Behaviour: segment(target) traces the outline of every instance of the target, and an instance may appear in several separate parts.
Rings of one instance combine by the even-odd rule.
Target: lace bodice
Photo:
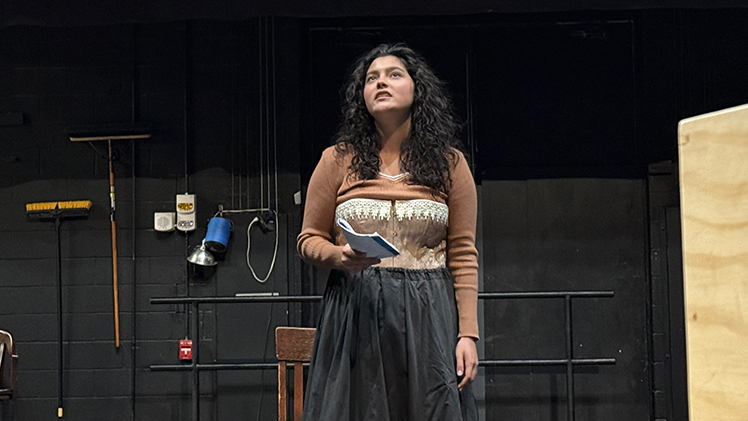
[[[345,239],[335,224],[336,215],[345,218],[354,229],[360,232],[377,232],[397,246],[401,252],[400,256],[384,259],[379,265],[417,269],[448,268],[454,280],[455,298],[460,319],[460,336],[479,337],[477,315],[478,263],[475,244],[477,197],[473,177],[463,155],[458,151],[450,169],[451,184],[448,192],[435,192],[426,186],[408,183],[405,176],[382,176],[363,181],[350,172],[352,153],[338,153],[333,145],[325,150],[310,180],[307,192],[302,229],[297,240],[298,253],[305,261],[320,267],[342,269],[340,244],[345,244]]]
[[[347,200],[336,207],[335,217],[347,220],[354,230],[361,233],[371,233],[376,232],[395,245],[400,251],[400,255],[382,260],[379,266],[425,269],[445,267],[446,261],[446,240],[449,211],[446,204],[424,199],[408,200],[381,200],[357,198]],[[336,225],[336,238],[339,244],[345,244],[345,238]]]

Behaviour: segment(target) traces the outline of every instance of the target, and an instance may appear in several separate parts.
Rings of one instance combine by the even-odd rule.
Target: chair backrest
[[[303,363],[310,361],[316,328],[285,327],[276,327],[276,354],[278,361],[278,421],[287,421],[287,393],[286,372],[287,364],[293,364],[294,378],[294,408],[293,415],[295,421],[300,421],[303,408]]]
[[[17,383],[17,365],[18,357],[12,336],[8,332],[0,330],[0,399],[7,399],[11,398]]]

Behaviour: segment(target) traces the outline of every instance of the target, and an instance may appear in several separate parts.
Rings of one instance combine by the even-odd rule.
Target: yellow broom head
[[[87,216],[92,204],[91,200],[79,200],[75,201],[42,202],[34,203],[26,203],[26,212],[28,218],[35,219],[47,219],[77,217]]]

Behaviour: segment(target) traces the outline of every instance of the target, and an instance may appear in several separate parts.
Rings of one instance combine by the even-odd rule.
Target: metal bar
[[[192,361],[191,365],[193,385],[192,390],[192,421],[199,421],[200,416],[199,411],[199,371],[198,367],[199,357],[199,325],[198,321],[199,317],[199,302],[192,302],[192,313],[187,316],[192,318],[192,327],[191,331],[192,339]]]
[[[571,362],[573,357],[572,334],[571,300],[571,296],[567,295],[565,298],[565,326],[566,354],[568,362],[566,364],[566,378],[567,400],[567,421],[575,421],[574,402],[573,364]]]
[[[277,363],[213,363],[209,364],[196,364],[195,366],[197,370],[238,370],[242,369],[246,370],[269,369],[277,370]],[[182,364],[166,364],[162,365],[150,365],[150,371],[187,371],[193,369],[192,365]]]
[[[286,383],[287,379],[287,372],[286,374],[287,367],[285,363],[277,365],[277,377],[279,394],[278,395],[278,421],[287,421],[287,387]]]
[[[569,363],[568,359],[514,359],[510,360],[480,360],[479,367],[502,367],[525,366],[564,366]],[[196,370],[248,370],[277,369],[277,363],[272,363],[263,362],[259,363],[220,363],[196,364]],[[617,362],[615,358],[582,358],[569,361],[574,365],[613,365]],[[166,364],[162,365],[152,365],[149,367],[151,371],[188,371],[193,369],[193,365],[179,364]],[[307,368],[309,363],[304,363]]]
[[[614,297],[614,291],[543,291],[541,292],[482,292],[478,293],[478,299],[521,299],[546,298],[585,297]]]
[[[199,303],[246,303],[269,302],[310,302],[322,300],[322,295],[272,296],[255,296],[237,297],[233,296],[219,297],[172,297],[150,298],[150,304],[176,304]]]
[[[58,309],[57,313],[58,331],[58,416],[60,419],[63,415],[63,398],[64,394],[63,385],[63,364],[64,360],[63,355],[64,350],[63,337],[63,304],[62,299],[63,295],[62,280],[61,251],[60,229],[61,225],[61,221],[60,217],[55,217],[55,227],[57,247],[56,251],[57,265],[57,303]]]
[[[567,364],[578,365],[611,365],[616,364],[616,358],[591,358],[589,359],[530,359],[524,360],[520,359],[500,360],[480,360],[479,367],[501,367],[524,366],[566,366]]]
[[[152,136],[149,134],[132,134],[130,135],[117,135],[95,136],[89,136],[79,137],[71,136],[68,138],[72,141],[90,141],[113,140],[118,140],[141,139],[146,139]]]
[[[160,304],[184,304],[196,302],[201,303],[246,303],[269,302],[314,302],[322,299],[322,295],[296,295],[274,296],[269,295],[267,296],[248,296],[200,297],[158,297],[150,299],[150,303],[155,305]],[[542,298],[587,297],[613,297],[615,292],[611,291],[543,291],[541,292],[484,292],[478,293],[478,299],[527,299]]]

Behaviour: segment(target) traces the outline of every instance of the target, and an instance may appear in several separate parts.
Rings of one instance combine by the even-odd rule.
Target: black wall
[[[205,21],[69,28],[14,27],[1,30],[0,111],[23,114],[23,124],[0,127],[2,234],[0,297],[0,325],[16,337],[21,357],[19,390],[14,400],[15,419],[51,419],[57,412],[57,355],[56,246],[53,222],[26,222],[25,203],[88,199],[94,204],[87,219],[63,221],[61,228],[65,416],[74,419],[139,419],[189,419],[191,380],[188,373],[150,371],[150,364],[179,364],[177,340],[193,336],[184,306],[150,305],[150,297],[233,295],[240,292],[288,291],[287,280],[300,264],[293,253],[300,216],[292,196],[299,188],[297,139],[297,65],[281,63],[297,56],[294,37],[290,44],[271,32],[290,30],[259,20],[237,23]],[[284,305],[225,308],[218,305],[200,308],[201,361],[274,360],[271,325],[290,323]],[[227,209],[273,208],[278,211],[279,246],[273,274],[264,285],[255,281],[246,266],[247,225],[258,212],[232,215],[235,226],[230,249],[218,271],[197,273],[184,258],[204,238],[207,220],[217,212],[219,203]],[[256,371],[235,376],[205,372],[201,375],[201,411],[205,420],[217,417],[229,405],[230,418],[240,413],[256,417],[265,392],[262,420],[275,413],[275,383],[273,374]],[[121,346],[115,348],[106,142],[71,142],[66,134],[68,126],[130,121],[149,122],[153,128],[150,140],[114,141]],[[175,210],[175,194],[196,192],[198,229],[193,233],[153,231],[153,212]],[[273,254],[275,233],[252,232],[251,261],[260,278],[266,276]],[[283,104],[274,105],[273,96],[283,97]],[[274,48],[284,51],[286,57],[276,57]]]
[[[150,297],[231,295],[242,292],[320,293],[321,275],[301,263],[295,253],[295,237],[301,224],[301,208],[293,202],[338,123],[337,93],[351,59],[378,41],[405,41],[422,51],[451,86],[458,112],[467,122],[463,137],[472,155],[481,193],[482,289],[488,291],[563,289],[614,289],[617,297],[582,305],[578,327],[581,356],[618,357],[617,366],[580,374],[578,419],[673,419],[683,405],[682,361],[669,362],[680,343],[669,338],[669,299],[678,297],[679,278],[653,270],[652,250],[671,250],[673,199],[656,202],[665,212],[650,204],[650,164],[676,159],[676,124],[681,118],[748,102],[748,65],[741,48],[748,26],[748,13],[742,10],[668,10],[411,18],[205,20],[55,28],[30,26],[0,27],[0,113],[23,113],[23,125],[6,120],[0,131],[0,326],[16,336],[21,362],[20,384],[12,410],[15,420],[52,419],[57,413],[57,358],[56,243],[53,223],[26,221],[24,203],[86,199],[95,202],[88,219],[64,221],[61,228],[63,302],[65,418],[107,420],[190,420],[192,380],[186,372],[152,372],[152,364],[177,364],[177,340],[193,335],[184,306],[151,305]],[[314,325],[314,305],[222,304],[200,307],[201,362],[274,361],[272,330],[278,324]],[[271,204],[278,212],[279,245],[273,274],[265,285],[255,281],[246,266],[247,226],[256,213],[232,215],[235,228],[227,255],[214,271],[195,272],[183,259],[204,238],[206,221],[222,206],[233,209],[263,208]],[[486,358],[555,357],[555,303],[485,303],[482,344]],[[548,370],[515,372],[486,368],[483,404],[487,419],[565,419],[563,375]],[[273,371],[204,372],[201,376],[201,419],[274,419],[276,378]],[[152,123],[152,139],[115,142],[121,347],[114,347],[107,163],[104,143],[70,143],[65,129],[72,125],[135,121]],[[153,211],[173,211],[175,194],[187,192],[198,194],[198,229],[193,234],[154,232]],[[274,232],[253,232],[251,262],[261,278],[267,272],[274,250]],[[669,220],[668,235],[653,236],[652,223]]]

